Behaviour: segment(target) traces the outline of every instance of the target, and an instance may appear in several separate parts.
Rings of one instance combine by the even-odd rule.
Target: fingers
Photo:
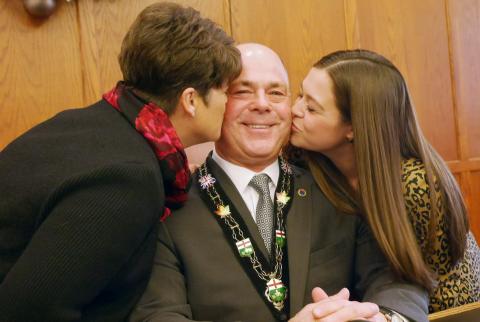
[[[385,317],[382,313],[377,313],[377,314],[370,318],[369,321],[374,322],[387,322],[387,321]]]
[[[331,299],[329,300],[342,299],[348,300],[349,298],[349,290],[346,288],[341,289],[338,293],[334,295],[329,297],[326,292],[322,289],[318,287],[315,287],[312,291],[312,298],[314,303],[317,302],[324,300]]]
[[[333,299],[339,299],[348,300],[350,295],[349,290],[347,288],[343,288],[336,294],[330,297]]]
[[[312,299],[314,303],[328,298],[328,296],[323,289],[319,288],[320,287],[315,287],[312,291]]]
[[[349,301],[350,294],[348,289],[346,288],[341,289],[337,294],[330,296],[322,289],[317,287],[312,290],[312,296],[313,302],[305,307],[296,317],[295,321],[311,321],[313,318],[315,321],[328,322],[336,322],[343,321],[360,320],[376,322],[385,322],[383,315],[379,313],[379,309],[376,304],[365,302],[364,303]]]
[[[313,309],[312,313],[315,319],[321,319],[333,314],[338,311],[342,310],[344,307],[349,306],[351,305],[349,301],[348,300],[340,299],[336,299],[338,300],[333,300],[325,301],[320,304]]]
[[[312,322],[317,321],[314,317],[312,313],[313,308],[315,307],[315,303],[311,303],[302,308],[293,318],[288,321],[291,322]]]
[[[367,302],[362,303],[358,302],[353,302],[341,299],[331,301],[327,301],[315,307],[312,313],[315,319],[318,319],[323,322],[330,322],[347,321],[357,319],[365,319],[376,318],[376,314],[378,314],[379,310],[378,306],[375,304]],[[382,320],[373,320],[377,322]]]

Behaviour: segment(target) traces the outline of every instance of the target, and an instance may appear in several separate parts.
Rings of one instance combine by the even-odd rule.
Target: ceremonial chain
[[[280,157],[279,159],[281,172],[280,192],[277,192],[275,198],[275,246],[274,255],[275,265],[273,271],[266,272],[258,258],[250,239],[242,229],[235,218],[232,215],[231,206],[233,210],[233,205],[226,204],[216,189],[217,181],[209,171],[206,162],[199,169],[199,177],[198,181],[202,190],[206,192],[211,201],[214,205],[215,211],[215,215],[219,216],[230,230],[232,238],[241,257],[249,258],[252,267],[258,277],[266,283],[265,296],[269,302],[271,302],[278,311],[282,310],[288,293],[287,288],[282,281],[282,263],[284,251],[284,247],[286,244],[285,221],[284,209],[290,200],[292,169],[284,159]]]

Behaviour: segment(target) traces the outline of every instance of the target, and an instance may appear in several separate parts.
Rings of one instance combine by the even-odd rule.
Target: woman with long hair
[[[455,179],[442,159],[425,138],[418,124],[411,99],[404,79],[398,69],[387,59],[371,51],[358,49],[334,52],[322,58],[315,64],[302,83],[302,91],[293,107],[293,116],[291,144],[304,150],[307,163],[318,185],[339,211],[363,216],[370,226],[380,246],[395,272],[403,278],[423,286],[430,291],[430,313],[480,300],[480,250],[469,228],[465,204]]]

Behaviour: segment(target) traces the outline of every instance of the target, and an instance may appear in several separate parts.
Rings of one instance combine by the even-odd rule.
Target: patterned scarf
[[[188,161],[182,144],[166,113],[159,107],[151,102],[145,102],[133,93],[131,89],[122,82],[119,82],[116,87],[103,95],[104,99],[124,116],[148,142],[156,154],[162,173],[166,197],[165,208],[161,220],[165,220],[171,213],[170,208],[177,209],[187,200],[187,194],[190,184],[190,172],[188,166]]]

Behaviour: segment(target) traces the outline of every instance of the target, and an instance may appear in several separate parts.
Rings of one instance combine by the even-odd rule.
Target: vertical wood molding
[[[449,59],[450,75],[452,87],[452,108],[454,116],[455,122],[455,130],[457,145],[457,152],[460,160],[467,160],[467,152],[468,147],[467,140],[463,126],[462,127],[463,122],[461,113],[458,111],[456,86],[453,85],[456,83],[456,73],[454,63],[454,57],[452,45],[452,34],[451,19],[449,7],[450,0],[444,0],[446,23],[448,42],[448,49]]]
[[[356,0],[344,0],[345,25],[346,47],[348,49],[361,48],[361,42],[358,23],[359,23],[358,19],[357,5]]]
[[[463,161],[466,159],[466,151],[467,147],[465,134],[462,125],[462,115],[458,112],[457,97],[456,86],[454,86],[456,80],[455,67],[453,61],[454,53],[453,55],[452,40],[452,34],[451,19],[449,7],[449,0],[445,0],[444,3],[448,42],[449,64],[452,89],[452,106],[455,122],[455,136],[457,143],[457,152],[460,160]],[[472,202],[471,197],[471,179],[470,172],[464,170],[459,173],[460,180],[458,182],[465,200],[468,213],[472,212],[471,206]]]
[[[224,28],[227,33],[231,36],[233,35],[232,32],[232,18],[231,1],[229,0],[223,0],[223,8],[225,24],[224,23],[225,28]]]
[[[480,40],[477,33],[480,28],[480,3],[476,0],[466,0],[458,1],[446,0],[445,5],[449,42],[450,65],[452,78],[452,93],[454,93],[454,108],[457,131],[456,136],[459,147],[461,186],[469,213],[471,228],[480,242],[480,164],[479,160],[480,154],[480,108],[478,97],[480,90],[480,63],[478,59],[478,53],[480,49]]]

